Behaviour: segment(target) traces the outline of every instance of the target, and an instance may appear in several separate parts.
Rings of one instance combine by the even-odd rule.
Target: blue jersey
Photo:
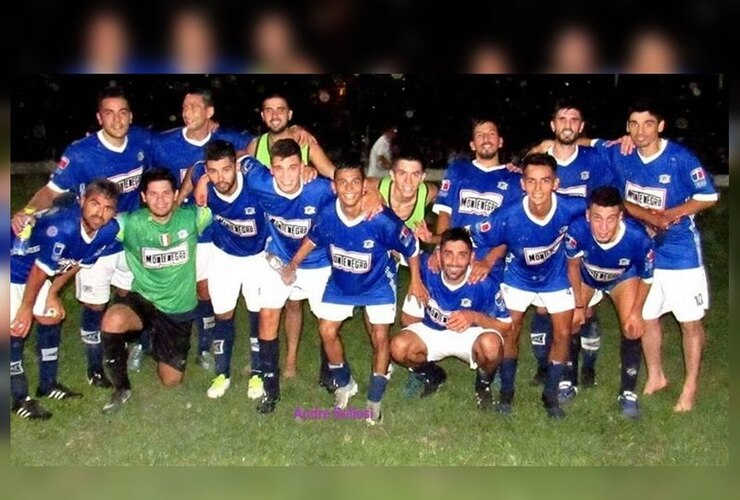
[[[336,304],[365,305],[396,304],[397,265],[389,252],[394,249],[408,259],[418,253],[418,243],[412,231],[388,207],[370,220],[366,220],[362,215],[355,219],[348,219],[341,211],[338,200],[324,206],[320,211],[315,224],[311,229],[308,237],[327,258],[331,259],[331,274],[322,301]]]
[[[507,246],[506,262],[503,281],[508,285],[523,290],[537,292],[551,292],[569,288],[570,284],[567,275],[566,256],[561,244],[569,224],[575,219],[584,214],[587,206],[586,199],[552,194],[552,207],[545,220],[538,220],[530,213],[526,196],[519,202],[494,213],[486,220],[476,225],[472,232],[473,241],[480,246],[494,247],[503,244]]]
[[[662,139],[660,151],[650,158],[643,158],[636,151],[626,156],[620,154],[618,147],[606,148],[606,152],[610,156],[618,187],[625,200],[647,209],[656,210],[667,210],[682,204],[691,199],[706,201],[716,200],[718,195],[710,175],[702,166],[698,159],[685,148],[673,142]],[[664,231],[657,234],[654,238],[656,257],[655,267],[659,269],[692,269],[703,265],[699,232],[695,224],[693,216],[684,217]]]
[[[586,197],[596,188],[606,185],[612,185],[614,181],[610,165],[608,161],[597,148],[577,145],[574,154],[566,160],[562,162],[556,158],[557,164],[557,176],[559,180],[559,186],[557,193],[570,196]],[[547,153],[554,157],[551,149]]]
[[[433,210],[437,214],[444,212],[450,214],[450,227],[464,227],[469,231],[477,223],[483,220],[495,210],[501,207],[506,206],[521,199],[523,195],[521,184],[521,174],[507,170],[505,166],[483,167],[471,160],[459,160],[450,164],[446,170]],[[488,247],[477,247],[474,252],[477,259],[483,258],[492,249]]]
[[[583,258],[580,269],[583,282],[591,288],[608,291],[621,282],[632,277],[638,277],[647,282],[652,282],[654,262],[653,243],[642,225],[632,219],[625,219],[620,225],[614,241],[606,244],[599,243],[594,239],[589,224],[584,216],[574,221],[568,228],[566,239],[566,254],[568,258]]]
[[[429,269],[428,262],[429,255],[424,253],[421,257],[421,270],[422,280],[428,291],[430,298],[424,310],[423,324],[435,330],[446,330],[449,317],[452,312],[460,310],[473,310],[504,321],[510,321],[509,314],[500,291],[500,283],[490,276],[481,281],[474,284],[468,283],[470,267],[463,283],[455,285],[446,283],[442,272],[434,273]]]
[[[236,174],[237,189],[233,194],[226,196],[218,192],[213,184],[209,184],[207,203],[213,214],[213,222],[210,226],[214,245],[229,255],[242,256],[255,255],[264,249],[267,236],[267,231],[264,212],[258,198],[247,190],[245,178],[247,174],[239,170]],[[193,182],[197,183],[205,173],[205,161],[196,162],[192,176]]]
[[[269,169],[252,157],[246,157],[240,160],[241,169],[246,172],[247,190],[258,199],[265,213],[269,237],[266,249],[269,253],[276,255],[284,262],[290,261],[300,246],[304,237],[308,234],[320,208],[335,197],[331,188],[331,182],[324,178],[318,178],[307,184],[303,184],[296,193],[288,194],[281,191]],[[301,264],[301,268],[317,268],[329,266],[330,262],[326,253],[315,249]]]
[[[119,227],[115,219],[103,226],[90,237],[83,231],[81,207],[76,205],[65,209],[53,209],[38,218],[31,235],[27,252],[24,256],[11,255],[11,282],[17,284],[25,284],[27,280],[34,263],[49,276],[64,273],[76,265],[88,267],[95,263],[107,247],[114,245]]]

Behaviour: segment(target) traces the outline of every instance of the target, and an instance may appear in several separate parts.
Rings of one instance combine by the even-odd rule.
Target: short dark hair
[[[101,194],[106,198],[116,202],[117,203],[120,195],[120,191],[117,184],[105,178],[97,178],[90,182],[85,186],[84,195],[88,196],[92,194]]]
[[[552,113],[552,117],[554,120],[559,110],[575,109],[580,113],[582,118],[584,114],[582,106],[575,98],[571,96],[567,96],[559,99],[555,102]]]
[[[189,94],[197,95],[201,97],[207,107],[214,107],[214,95],[213,91],[209,88],[205,87],[195,87],[186,91],[186,95]]]
[[[602,207],[609,207],[618,206],[622,211],[623,207],[623,199],[618,189],[614,187],[604,185],[606,186],[601,186],[592,191],[588,197],[588,207],[590,208],[594,205]]]
[[[227,141],[219,139],[215,139],[208,142],[205,148],[205,161],[216,161],[227,158],[235,162],[236,158],[236,152],[233,144]]]
[[[168,181],[171,185],[173,190],[177,190],[177,182],[172,172],[166,169],[159,167],[154,167],[147,170],[142,174],[140,184],[140,190],[143,194],[146,192],[150,183],[157,181]]]
[[[471,125],[470,129],[471,133],[471,137],[474,134],[475,128],[485,123],[491,123],[495,126],[498,133],[500,134],[501,130],[500,125],[498,121],[488,116],[476,116],[471,119]]]
[[[416,161],[420,163],[422,167],[422,171],[426,171],[426,166],[422,158],[421,150],[416,146],[414,144],[411,139],[406,139],[398,145],[398,148],[393,157],[393,163],[392,167],[394,168],[399,160]]]
[[[463,241],[471,252],[472,254],[473,248],[472,241],[470,235],[466,229],[462,227],[453,227],[447,229],[441,234],[440,247],[442,247],[449,241]]]
[[[298,143],[292,138],[278,139],[270,148],[270,158],[286,158],[295,155],[301,156],[301,149]]]
[[[664,121],[664,115],[662,106],[656,99],[649,97],[641,97],[632,102],[629,107],[627,116],[629,117],[632,113],[647,112],[656,117],[660,121]]]
[[[260,107],[260,110],[263,110],[265,101],[269,99],[278,98],[283,99],[286,103],[288,109],[292,109],[290,105],[290,103],[288,99],[285,95],[278,93],[272,93],[267,95],[262,99]]]
[[[359,171],[363,180],[365,179],[365,173],[362,165],[358,162],[350,162],[344,161],[346,162],[340,162],[335,165],[334,178],[335,179],[340,171],[351,170],[355,170],[355,169]]]
[[[125,100],[130,104],[128,97],[126,93],[123,88],[119,86],[114,84],[115,85],[110,85],[101,90],[97,95],[97,99],[96,102],[99,109],[104,99],[113,98],[121,98]]]
[[[529,165],[540,165],[549,166],[552,170],[555,175],[557,171],[557,163],[554,157],[548,154],[544,153],[532,153],[525,156],[521,161],[519,165],[523,173],[524,173]]]

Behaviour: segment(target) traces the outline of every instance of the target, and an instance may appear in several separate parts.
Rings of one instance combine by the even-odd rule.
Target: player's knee
[[[182,382],[183,378],[183,373],[171,368],[169,369],[159,369],[158,374],[161,384],[165,387],[169,388],[177,386]]]
[[[121,306],[114,305],[104,313],[101,323],[101,330],[108,333],[124,333],[129,330],[126,326],[128,319],[128,309]]]
[[[98,304],[82,303],[82,306],[88,309],[95,311],[101,311],[105,310],[107,304]]]
[[[62,322],[61,318],[58,315],[53,317],[47,316],[39,316],[35,315],[34,320],[40,325],[49,326],[56,325]]]
[[[503,357],[503,343],[501,338],[498,334],[491,332],[480,334],[476,340],[474,350],[480,354],[486,362],[490,362]]]
[[[392,359],[397,363],[404,364],[408,359],[408,354],[410,343],[410,334],[402,333],[392,338],[390,344],[390,350]]]
[[[285,305],[286,313],[291,314],[302,314],[302,305],[303,305],[302,301],[298,301],[288,300]]]
[[[234,316],[234,310],[232,310],[225,313],[218,314],[214,314],[215,319],[218,321],[226,321],[231,320]]]
[[[337,339],[338,332],[338,328],[333,324],[329,324],[322,322],[319,325],[319,333],[323,341],[332,341]]]

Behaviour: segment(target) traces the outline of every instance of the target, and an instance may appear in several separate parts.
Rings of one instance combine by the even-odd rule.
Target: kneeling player
[[[285,279],[289,282],[302,259],[316,247],[323,247],[331,260],[331,273],[318,314],[320,319],[319,330],[332,374],[336,382],[335,407],[346,408],[350,397],[357,393],[358,388],[345,361],[339,330],[344,320],[351,317],[355,306],[365,306],[372,327],[373,368],[368,390],[368,408],[371,413],[368,422],[374,424],[381,420],[381,401],[387,385],[390,356],[389,329],[395,320],[396,304],[397,266],[389,254],[392,249],[407,258],[411,275],[409,294],[425,303],[426,295],[419,273],[418,242],[411,231],[388,207],[368,221],[364,216],[360,200],[365,186],[363,169],[359,166],[345,165],[337,167],[332,185],[337,195],[337,201],[324,206],[318,213],[316,223],[286,269]]]
[[[447,380],[444,370],[434,362],[450,356],[454,356],[468,363],[472,369],[477,369],[475,388],[478,406],[482,409],[493,409],[493,400],[490,387],[495,371],[503,357],[503,335],[508,332],[511,321],[500,292],[500,283],[490,276],[474,284],[468,283],[473,252],[472,243],[467,232],[461,228],[452,228],[443,232],[440,245],[441,273],[432,273],[427,264],[428,255],[423,255],[421,261],[422,280],[428,291],[430,297],[425,308],[419,307],[415,300],[405,299],[403,323],[408,325],[391,340],[391,355],[395,362],[409,368],[411,372],[409,383],[423,387],[422,398],[436,391]]]
[[[569,258],[569,274],[577,279],[572,279],[576,303],[594,305],[601,299],[603,291],[610,295],[616,307],[623,336],[620,349],[621,363],[621,382],[618,399],[623,416],[638,419],[640,412],[636,392],[636,387],[642,353],[641,340],[645,327],[642,312],[652,281],[653,271],[653,246],[652,241],[642,226],[634,220],[624,220],[622,200],[618,190],[612,187],[604,186],[593,191],[589,197],[586,217],[578,219],[569,227],[566,242],[566,252]],[[574,314],[573,324],[575,332],[585,320],[583,306],[578,306]],[[570,365],[564,385],[571,384],[577,373],[577,366]],[[581,344],[576,336],[571,345],[571,360],[577,360],[577,348]],[[578,275],[583,283],[578,283]]]

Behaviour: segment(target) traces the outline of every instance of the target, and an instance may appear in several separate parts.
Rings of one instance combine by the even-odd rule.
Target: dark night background
[[[95,94],[112,80],[126,88],[129,94],[135,123],[156,131],[181,126],[181,102],[188,85],[208,85],[216,91],[216,118],[224,126],[256,133],[264,131],[258,112],[262,97],[276,92],[287,96],[294,111],[293,121],[312,131],[333,160],[363,159],[385,124],[397,123],[400,129],[399,140],[412,142],[420,147],[429,168],[443,168],[451,154],[467,152],[472,116],[490,116],[500,122],[505,160],[515,159],[528,147],[551,135],[549,120],[554,101],[570,95],[583,102],[587,136],[613,138],[624,134],[627,105],[638,96],[659,97],[667,115],[665,136],[683,143],[714,173],[728,173],[728,108],[727,81],[719,75],[590,75],[586,76],[522,75],[427,76],[411,74],[381,75],[346,74],[306,76],[255,75],[164,76],[150,75],[91,76],[87,75],[20,75],[13,77],[11,95],[11,161],[57,160],[67,143],[99,128],[95,120]]]

